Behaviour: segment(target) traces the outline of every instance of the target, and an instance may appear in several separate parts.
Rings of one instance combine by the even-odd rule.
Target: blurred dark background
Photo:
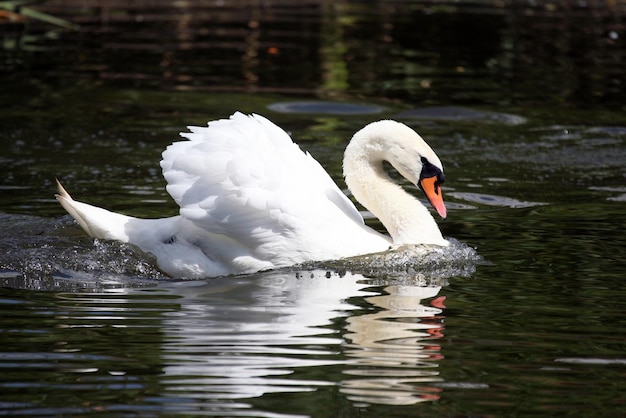
[[[623,109],[626,77],[626,2],[622,0],[563,1],[328,1],[244,0],[207,2],[152,0],[148,1],[54,0],[27,2],[0,2],[0,71],[4,92],[0,97],[8,105],[18,94],[35,95],[43,88],[57,88],[82,82],[86,86],[98,84],[169,90],[256,92],[322,97],[374,97],[426,105],[453,104],[500,106],[533,106]]]

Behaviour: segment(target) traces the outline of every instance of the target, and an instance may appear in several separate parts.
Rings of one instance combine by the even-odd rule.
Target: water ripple
[[[546,203],[540,202],[524,201],[502,196],[488,194],[468,192],[449,192],[448,195],[460,199],[472,202],[491,206],[495,206],[515,208],[533,207],[538,206],[546,205]]]

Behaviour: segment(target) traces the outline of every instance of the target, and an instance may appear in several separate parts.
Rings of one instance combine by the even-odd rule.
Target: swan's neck
[[[350,143],[344,157],[344,174],[347,186],[357,200],[383,223],[392,238],[394,245],[415,244],[426,244],[447,245],[448,243],[443,237],[434,219],[426,207],[418,200],[393,181],[383,169],[384,158],[382,148],[373,144],[367,145]]]

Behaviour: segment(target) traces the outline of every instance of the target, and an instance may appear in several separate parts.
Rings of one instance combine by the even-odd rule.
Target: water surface
[[[297,6],[286,3],[152,4],[150,9],[112,3],[102,9],[49,1],[41,10],[81,25],[81,32],[67,32],[44,22],[2,28],[0,152],[0,414],[44,416],[249,416],[253,417],[556,416],[616,416],[623,414],[626,373],[626,322],[624,318],[626,116],[623,99],[624,71],[624,15],[622,3],[532,6],[471,3],[387,2],[375,5],[312,2]],[[441,260],[407,268],[392,268],[376,259],[303,266],[243,276],[190,281],[167,277],[157,269],[152,258],[130,246],[87,238],[55,201],[55,176],[61,179],[75,198],[134,216],[171,216],[178,210],[167,194],[158,164],[162,150],[187,126],[227,116],[236,110],[261,113],[289,131],[302,148],[314,154],[342,188],[341,156],[350,135],[369,121],[392,117],[413,126],[441,156],[446,175],[443,191],[449,214],[440,229],[468,252],[456,264]],[[410,193],[421,193],[403,181]]]

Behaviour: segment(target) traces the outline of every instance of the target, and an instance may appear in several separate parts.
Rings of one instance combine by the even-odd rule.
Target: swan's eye
[[[433,179],[431,184],[433,184],[434,188],[434,193],[438,195],[439,194],[440,186],[444,181],[444,175],[441,169],[437,167],[433,164],[429,162],[427,158],[421,156],[422,168],[420,175],[420,182],[419,180],[418,185],[424,192],[423,187],[422,180],[427,179]]]
[[[444,183],[444,176],[442,170],[433,164],[429,162],[427,158],[421,156],[422,169],[420,175],[420,179],[434,177],[436,177],[439,183]]]

